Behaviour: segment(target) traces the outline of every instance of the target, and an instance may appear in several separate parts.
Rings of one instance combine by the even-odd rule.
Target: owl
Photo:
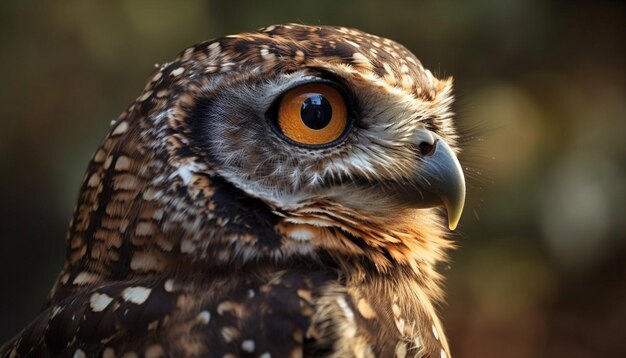
[[[451,111],[452,79],[437,79],[403,46],[390,40],[349,28],[287,24],[199,43],[155,70],[143,92],[116,121],[89,164],[67,236],[67,257],[43,309],[33,322],[0,349],[1,357],[263,357],[449,357],[449,349],[436,309],[443,295],[437,264],[446,261],[446,251],[453,246],[450,233],[458,223],[465,201],[465,179],[457,157],[458,139]]]

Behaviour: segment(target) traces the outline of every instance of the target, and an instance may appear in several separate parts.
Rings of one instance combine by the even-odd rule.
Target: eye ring
[[[333,83],[325,82],[310,82],[287,90],[278,100],[274,112],[274,121],[275,127],[282,137],[292,143],[307,147],[326,147],[334,145],[344,139],[352,124],[349,117],[348,104],[341,88]]]

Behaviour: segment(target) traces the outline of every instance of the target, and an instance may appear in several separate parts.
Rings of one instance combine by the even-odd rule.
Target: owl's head
[[[156,237],[151,245],[175,251],[232,261],[234,256],[250,259],[265,255],[274,259],[291,255],[311,255],[323,249],[341,255],[377,255],[376,266],[416,260],[435,261],[446,244],[437,207],[446,208],[449,228],[456,227],[463,207],[465,192],[463,174],[455,153],[457,137],[449,107],[452,101],[451,79],[437,80],[406,48],[392,41],[351,29],[324,26],[278,25],[202,43],[183,51],[176,60],[159,68],[138,100],[120,117],[93,162],[89,173],[99,173],[97,182],[88,174],[81,200],[89,203],[89,188],[106,185],[109,170],[120,170],[125,179],[108,178],[112,189],[125,188],[136,193],[135,201],[110,208],[112,213],[124,212],[127,228],[121,235],[129,240],[147,230]],[[233,249],[213,255],[218,244]]]

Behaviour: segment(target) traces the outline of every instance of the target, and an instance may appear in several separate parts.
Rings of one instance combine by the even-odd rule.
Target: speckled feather
[[[412,155],[402,139],[418,124],[436,132],[454,146],[457,140],[450,113],[451,81],[435,79],[408,50],[395,42],[352,29],[323,26],[279,25],[196,44],[156,70],[142,94],[118,119],[89,164],[67,237],[67,259],[42,313],[27,328],[0,349],[1,357],[48,356],[158,357],[162,356],[253,357],[349,356],[360,357],[449,356],[448,346],[434,307],[442,297],[436,265],[445,259],[445,250],[451,247],[436,209],[402,210],[393,202],[367,203],[371,210],[352,204],[357,196],[380,195],[385,189],[370,189],[372,183],[403,180],[404,173],[416,168],[403,159]],[[322,73],[340,78],[347,88],[365,96],[364,109],[391,117],[411,112],[396,123],[365,122],[360,129],[337,148],[328,148],[312,156],[311,149],[291,148],[266,127],[265,119],[255,115],[254,103],[241,103],[246,91],[264,93],[273,98],[299,78]],[[231,115],[236,112],[256,117],[243,128]]]

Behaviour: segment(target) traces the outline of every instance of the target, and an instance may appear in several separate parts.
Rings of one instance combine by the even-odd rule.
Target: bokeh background
[[[465,134],[463,161],[469,180],[470,197],[460,226],[457,250],[446,268],[448,303],[441,308],[455,357],[579,357],[626,356],[626,154],[625,7],[623,2],[518,0],[348,1],[199,1],[136,0],[122,1],[31,1],[1,0],[0,5],[0,285],[0,342],[9,338],[35,316],[63,261],[65,233],[86,163],[118,114],[139,94],[155,64],[166,62],[187,46],[206,39],[249,30],[274,23],[336,24],[355,27],[402,42],[439,76],[455,76],[458,122]]]

